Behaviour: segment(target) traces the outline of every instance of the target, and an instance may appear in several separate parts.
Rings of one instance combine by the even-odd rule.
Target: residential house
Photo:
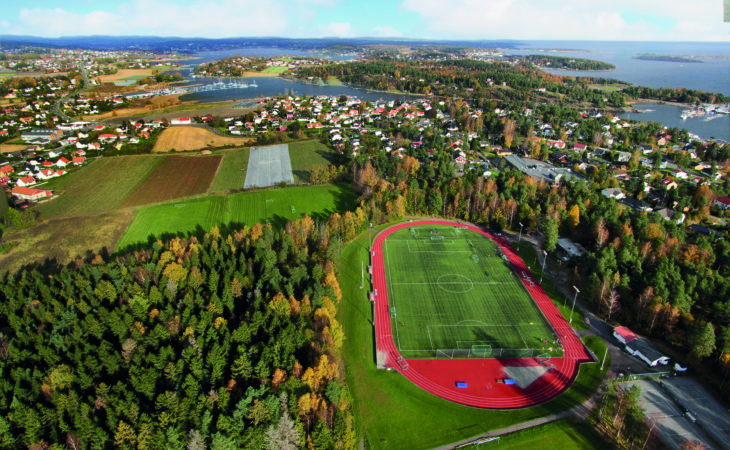
[[[617,200],[621,200],[627,196],[618,188],[606,188],[601,191],[602,195],[607,198],[612,198]]]
[[[676,212],[673,210],[666,208],[660,208],[654,211],[663,218],[668,221],[672,220],[679,224],[683,223],[685,219],[684,213],[680,212]]]
[[[179,118],[175,118],[170,121],[170,125],[190,125],[191,121],[190,117],[181,117]]]
[[[730,196],[725,196],[721,197],[717,197],[714,203],[719,209],[726,210],[730,209]]]
[[[48,190],[37,189],[24,187],[14,187],[11,192],[12,196],[22,199],[27,200],[31,200],[35,201],[44,198],[52,196],[52,191]]]
[[[32,176],[28,175],[21,178],[17,181],[17,186],[24,187],[32,185],[36,183],[36,181]]]

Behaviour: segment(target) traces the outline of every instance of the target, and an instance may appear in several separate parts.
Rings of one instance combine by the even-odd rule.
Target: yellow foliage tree
[[[278,315],[284,317],[289,317],[290,313],[291,313],[289,301],[284,296],[282,293],[277,293],[271,301],[270,300],[269,307]]]
[[[568,215],[568,226],[574,231],[580,222],[580,207],[576,204],[569,209]]]

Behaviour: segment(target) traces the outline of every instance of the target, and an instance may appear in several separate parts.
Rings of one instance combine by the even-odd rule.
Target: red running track
[[[385,365],[399,372],[416,385],[430,393],[448,400],[469,406],[494,409],[513,409],[527,407],[543,403],[557,396],[569,387],[576,378],[580,363],[593,360],[571,327],[532,275],[528,268],[504,238],[494,236],[474,226],[443,220],[422,220],[395,225],[376,235],[372,252],[373,285],[377,293],[375,297],[375,323],[377,351],[385,356]],[[466,227],[491,239],[498,245],[518,273],[527,273],[533,282],[532,286],[523,282],[540,309],[559,336],[564,349],[564,356],[541,363],[533,359],[403,359],[393,342],[383,252],[383,241],[392,233],[403,228],[417,225],[448,225]],[[498,383],[496,379],[509,378],[503,370],[507,367],[539,365],[551,367],[547,372],[524,389],[517,386]],[[468,383],[468,388],[456,388],[456,381]]]

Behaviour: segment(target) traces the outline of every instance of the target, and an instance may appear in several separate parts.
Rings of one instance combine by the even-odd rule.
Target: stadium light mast
[[[573,286],[576,292],[574,298],[573,304],[571,309],[571,313],[569,323],[573,324],[572,323],[573,313],[575,305],[577,298],[578,293],[580,292],[578,288],[575,286]]]
[[[372,247],[372,239],[371,237],[373,226],[371,222],[369,225],[369,246],[368,250],[371,251]]]
[[[521,237],[523,226],[523,225],[520,221],[519,223],[520,227],[520,231],[518,241],[518,250],[520,249]]]
[[[547,257],[547,253],[544,249],[543,251],[544,257],[543,262],[541,276],[540,280],[540,284],[542,284],[544,273],[545,265]]]

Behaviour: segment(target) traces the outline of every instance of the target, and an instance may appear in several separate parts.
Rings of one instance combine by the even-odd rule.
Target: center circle
[[[447,274],[440,276],[437,280],[437,284],[440,289],[450,293],[465,293],[470,291],[473,289],[474,285],[472,280],[465,276],[460,274]]]

